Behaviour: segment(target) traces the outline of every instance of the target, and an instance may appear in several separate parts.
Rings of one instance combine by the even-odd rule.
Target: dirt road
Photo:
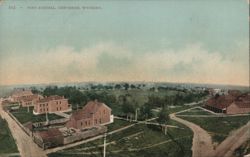
[[[175,114],[170,114],[170,118],[185,125],[190,128],[193,132],[194,133],[192,149],[193,155],[191,156],[196,157],[209,157],[213,156],[213,148],[211,136],[203,129],[197,125],[188,121],[182,119],[175,116]]]
[[[13,136],[16,141],[17,146],[20,153],[21,157],[45,157],[47,156],[44,151],[40,148],[32,141],[31,137],[27,135],[15,121],[4,111],[3,112],[2,106],[0,101],[0,113],[1,117],[5,119],[7,122],[9,126],[11,132]]]
[[[248,122],[248,123],[239,129],[235,131],[232,135],[226,138],[216,149],[214,157],[229,157],[233,156],[233,154],[234,150],[241,146],[241,145],[249,139],[250,139],[250,122]]]

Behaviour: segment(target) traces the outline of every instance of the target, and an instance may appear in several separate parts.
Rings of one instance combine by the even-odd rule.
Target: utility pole
[[[46,112],[46,124],[49,124],[49,121],[47,111]]]
[[[106,131],[104,134],[104,144],[103,153],[103,157],[106,157]]]
[[[137,120],[138,112],[137,114],[138,110],[137,112],[138,109],[136,109],[135,117],[135,121],[137,121]]]
[[[164,125],[165,131],[165,136],[167,133],[167,125]]]

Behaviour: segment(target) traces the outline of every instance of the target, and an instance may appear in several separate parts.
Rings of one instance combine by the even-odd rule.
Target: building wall
[[[71,108],[69,104],[68,105],[68,100],[66,99],[59,99],[57,100],[52,100],[45,102],[39,102],[35,104],[34,109],[35,113],[41,114],[44,113],[49,112],[47,113],[59,112],[63,112],[69,110]]]
[[[240,108],[234,103],[231,104],[231,105],[227,107],[227,114],[235,114],[246,113],[250,113],[250,108]]]
[[[90,128],[94,126],[93,122],[93,118],[85,118],[87,119],[82,119],[77,121],[76,124],[76,128],[79,129],[86,128]]]
[[[110,122],[111,112],[111,110],[104,105],[103,104],[91,118],[84,118],[76,121],[75,119],[71,117],[66,126],[66,127],[70,128],[71,127],[78,129],[82,129],[89,128],[96,126],[102,125]]]
[[[22,107],[34,106],[39,100],[39,99],[44,98],[40,95],[33,95],[28,97],[32,100],[28,100],[28,101],[23,99],[19,99],[21,100],[21,102]]]
[[[25,90],[27,91],[21,91],[17,92],[14,94],[12,96],[13,101],[18,102],[24,97],[28,97],[33,95],[33,93],[29,90]]]
[[[21,101],[21,106],[23,107],[34,106],[34,104],[32,100],[30,101]]]

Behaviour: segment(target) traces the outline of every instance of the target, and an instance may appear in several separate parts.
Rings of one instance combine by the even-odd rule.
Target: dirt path
[[[182,119],[175,116],[175,114],[170,114],[170,118],[185,125],[190,128],[193,132],[194,133],[192,149],[193,155],[191,156],[196,157],[209,157],[213,156],[213,148],[211,136],[203,129],[197,125],[188,121]]]
[[[226,138],[216,149],[214,157],[231,157],[233,154],[234,150],[241,146],[241,145],[249,139],[250,139],[250,122],[247,123],[247,124],[243,126],[239,129],[235,131],[232,135]]]
[[[1,117],[5,119],[7,122],[9,126],[11,132],[13,136],[16,141],[17,146],[20,153],[21,157],[45,157],[47,156],[43,150],[36,145],[33,141],[30,136],[28,136],[14,120],[4,111],[3,112],[2,106],[0,101],[0,113]]]

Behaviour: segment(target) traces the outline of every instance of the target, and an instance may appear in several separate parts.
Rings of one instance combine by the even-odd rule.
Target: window
[[[61,104],[61,100],[59,103]]]
[[[61,111],[61,106],[60,109]]]
[[[97,124],[97,119],[95,119],[95,124]]]
[[[99,124],[101,124],[101,117],[99,120]]]
[[[85,125],[87,126],[87,121],[85,121]]]
[[[41,108],[41,103],[40,106]]]
[[[57,110],[58,112],[58,107]]]
[[[103,114],[105,115],[105,110],[103,110]]]
[[[83,125],[81,121],[81,127]]]
[[[48,107],[47,110],[48,112]]]

